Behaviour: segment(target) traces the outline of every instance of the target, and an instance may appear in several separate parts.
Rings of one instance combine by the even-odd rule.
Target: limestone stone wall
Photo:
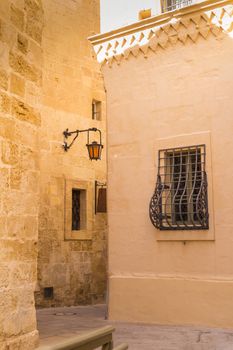
[[[102,77],[98,63],[92,56],[92,49],[86,38],[92,34],[99,32],[99,1],[95,0],[88,1],[84,0],[43,0],[45,23],[43,41],[44,64],[43,69],[43,92],[41,112],[41,128],[39,140],[41,177],[40,182],[39,244],[38,267],[38,282],[36,296],[37,306],[55,306],[85,304],[103,302],[106,288],[106,214],[94,214],[94,180],[106,182],[106,160],[105,153],[106,149],[105,128],[105,94]],[[65,225],[65,210],[70,210],[71,202],[67,187],[67,183],[80,184],[88,189],[87,210],[87,221],[88,232],[76,232],[67,236]],[[62,133],[67,127],[71,130],[85,129],[90,127],[96,127],[102,130],[104,147],[102,160],[91,162],[88,157],[86,146],[86,134],[81,134],[71,149],[66,154],[62,148],[63,137]],[[92,120],[92,99],[102,101],[102,121]],[[48,287],[53,287],[54,293],[54,298],[44,298],[44,289]]]
[[[43,24],[43,12],[40,0],[36,1],[30,0],[21,1],[17,0],[0,0],[0,7],[0,350],[13,349],[30,350],[34,348],[38,337],[36,326],[34,299],[34,292],[36,281],[36,269],[38,226],[39,182],[39,167],[38,136],[41,123],[40,105],[42,78],[42,49],[41,44]]]
[[[62,147],[64,129],[96,127],[102,130],[104,144],[106,147],[105,130],[105,95],[102,76],[98,65],[92,55],[91,47],[87,40],[88,36],[99,31],[99,1],[19,0],[0,0],[0,187],[1,191],[0,200],[0,349],[16,349],[30,350],[34,348],[38,338],[35,313],[34,292],[38,306],[69,305],[103,302],[106,288],[106,213],[94,215],[94,181],[106,182],[106,158],[104,149],[102,161],[92,163],[88,158],[85,135],[80,135],[78,142],[66,154]],[[87,216],[86,231],[66,233],[65,215],[71,204],[67,192],[68,184],[83,186],[87,193],[86,204]],[[92,99],[102,101],[102,117],[100,121],[92,120]],[[44,299],[45,287],[54,287],[54,298]]]

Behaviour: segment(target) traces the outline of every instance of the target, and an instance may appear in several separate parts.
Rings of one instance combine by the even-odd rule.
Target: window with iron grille
[[[86,228],[86,190],[80,189],[74,189],[73,187],[72,192],[72,230],[75,231],[82,230]]]
[[[166,12],[175,10],[190,5],[195,2],[192,0],[163,0],[161,1],[162,7],[162,12]]]
[[[158,156],[158,170],[157,181],[155,191],[150,204],[150,217],[152,222],[155,227],[161,230],[201,230],[209,228],[208,200],[207,189],[206,160],[206,149],[205,145],[160,150]]]
[[[80,190],[76,189],[72,189],[72,230],[80,230]]]

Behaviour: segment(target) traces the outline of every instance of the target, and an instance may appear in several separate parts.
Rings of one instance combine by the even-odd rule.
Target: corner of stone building
[[[41,121],[40,107],[42,76],[42,62],[37,58],[42,56],[41,40],[43,27],[43,9],[40,1],[27,0],[23,1],[3,0],[0,4],[0,138],[0,187],[1,191],[0,206],[0,298],[0,349],[11,349],[30,350],[36,347],[38,339],[34,298],[34,292],[37,276],[38,209],[39,205],[39,151],[38,138]]]
[[[103,78],[98,65],[93,56],[87,38],[91,33],[99,31],[99,0],[88,2],[75,1],[59,5],[61,11],[54,11],[56,1],[24,0],[1,0],[0,5],[0,174],[0,227],[0,348],[31,350],[35,347],[38,340],[34,296],[39,307],[88,304],[104,302],[106,287],[106,214],[94,214],[94,180],[106,182],[106,160],[105,147],[102,162],[94,164],[87,157],[84,138],[80,140],[69,153],[65,154],[62,148],[62,132],[66,129],[97,127],[101,129],[104,143],[106,145],[106,105]],[[65,184],[68,179],[87,183],[90,189],[88,209],[90,216],[90,240],[81,239],[67,240],[64,235],[64,214]],[[100,121],[92,119],[92,100],[101,101],[103,114]],[[54,299],[44,300],[44,288],[54,287]],[[49,20],[53,15],[53,23]]]

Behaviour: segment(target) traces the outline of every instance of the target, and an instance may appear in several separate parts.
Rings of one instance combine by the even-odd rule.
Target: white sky
[[[101,32],[106,32],[118,27],[129,24],[138,20],[138,12],[143,9],[152,8],[152,14],[156,14],[156,3],[159,0],[101,0]]]

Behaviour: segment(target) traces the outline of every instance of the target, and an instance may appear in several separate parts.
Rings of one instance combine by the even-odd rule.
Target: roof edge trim
[[[216,8],[228,5],[233,4],[233,0],[207,0],[207,1],[196,4],[191,5],[180,9],[154,16],[144,20],[138,21],[129,25],[118,28],[109,32],[88,37],[88,39],[93,45],[97,45],[113,39],[128,35],[136,32],[152,28],[153,27],[162,25],[174,19],[180,19],[185,16],[192,13],[196,13],[205,11],[209,11]]]

